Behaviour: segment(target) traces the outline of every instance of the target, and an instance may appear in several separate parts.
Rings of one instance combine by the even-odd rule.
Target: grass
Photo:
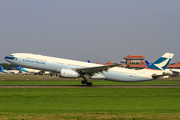
[[[42,118],[44,119],[49,117],[53,119],[75,119],[79,118],[84,119],[97,119],[95,118],[104,119],[131,119],[135,118],[140,119],[151,119],[153,116],[153,119],[160,118],[180,118],[180,89],[144,89],[142,88],[138,89],[134,89],[102,88],[91,89],[89,88],[85,89],[81,88],[80,89],[70,88],[59,88],[49,89],[45,88],[25,89],[20,89],[18,88],[14,89],[8,88],[10,89],[0,88],[0,99],[0,118],[17,119],[30,118],[35,119]]]
[[[180,119],[180,89],[170,88],[108,88],[43,88],[0,88],[0,119],[54,119],[90,119],[102,119],[106,120],[113,119],[131,120],[133,119],[137,120],[154,119],[164,119]],[[81,80],[57,78],[48,78],[45,76],[0,76],[0,85],[81,85]],[[174,77],[172,78],[144,82],[126,83],[116,82],[97,80],[92,80],[94,85],[179,85],[180,77]],[[42,79],[45,81],[37,81]],[[10,81],[15,80],[17,81]]]
[[[81,83],[82,79],[74,79],[56,78],[50,78],[46,76],[20,76],[16,75],[18,76],[0,76],[0,85],[82,85]],[[93,84],[94,85],[180,85],[180,77],[172,77],[164,79],[159,79],[150,81],[140,82],[117,82],[102,80],[90,80]],[[41,81],[42,80],[44,81]]]

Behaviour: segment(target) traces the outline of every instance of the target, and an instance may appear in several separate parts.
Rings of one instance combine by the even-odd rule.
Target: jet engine
[[[69,69],[61,69],[60,72],[60,76],[59,74],[60,77],[73,78],[77,78],[81,75],[79,73],[73,70]]]

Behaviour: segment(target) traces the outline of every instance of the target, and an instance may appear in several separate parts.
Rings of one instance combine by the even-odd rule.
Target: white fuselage
[[[9,56],[5,57],[6,60],[11,63],[17,65],[29,68],[42,70],[46,71],[57,72],[61,69],[66,68],[70,68],[68,69],[75,68],[84,68],[91,67],[104,66],[102,65],[93,63],[89,63],[80,61],[66,59],[53,57],[46,56],[34,54],[24,53],[14,53]],[[94,74],[93,76],[90,76],[90,78],[98,79],[102,79],[114,81],[125,82],[134,82],[141,81],[152,80],[152,74],[156,74],[159,75],[163,74],[163,71],[159,70],[151,70],[147,69],[137,70],[122,68],[118,67],[115,67],[111,68],[107,71],[102,72]]]

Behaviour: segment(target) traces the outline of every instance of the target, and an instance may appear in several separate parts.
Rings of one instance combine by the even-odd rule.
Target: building
[[[108,61],[108,62],[103,65],[112,65],[114,64],[110,61]]]
[[[120,67],[125,68],[129,66],[130,68],[137,69],[142,69],[147,67],[147,65],[145,61],[145,57],[141,55],[129,55],[125,57],[124,58],[121,62],[120,60],[121,65]],[[168,64],[167,68],[172,69],[180,69],[180,60],[177,64],[169,65]],[[101,65],[112,65],[114,64],[110,61],[109,61],[106,63]],[[98,64],[100,63],[95,63]],[[116,66],[118,67],[120,66]]]
[[[130,68],[137,69],[142,69],[147,67],[145,60],[145,57],[141,55],[129,55],[125,57],[124,58],[120,63],[122,64],[121,67],[125,67],[124,68],[129,66]]]
[[[146,62],[144,62],[141,64],[125,64],[124,67],[128,67],[126,66],[129,65],[131,67],[129,68],[138,69],[142,69],[147,67]]]
[[[145,57],[141,55],[129,55],[125,57],[124,56],[124,60],[120,62],[124,62],[126,64],[141,64],[145,61]]]
[[[172,69],[180,69],[180,60],[177,64],[169,65],[168,64],[167,68]]]

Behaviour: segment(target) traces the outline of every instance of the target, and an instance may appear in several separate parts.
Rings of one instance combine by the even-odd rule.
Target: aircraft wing
[[[169,69],[173,72],[176,73],[180,73],[180,69]]]
[[[111,68],[116,66],[120,66],[122,64],[116,64],[118,63],[111,65],[107,65],[95,67],[91,67],[81,68],[76,68],[76,71],[79,72],[87,74],[93,74],[105,71],[107,71]]]

